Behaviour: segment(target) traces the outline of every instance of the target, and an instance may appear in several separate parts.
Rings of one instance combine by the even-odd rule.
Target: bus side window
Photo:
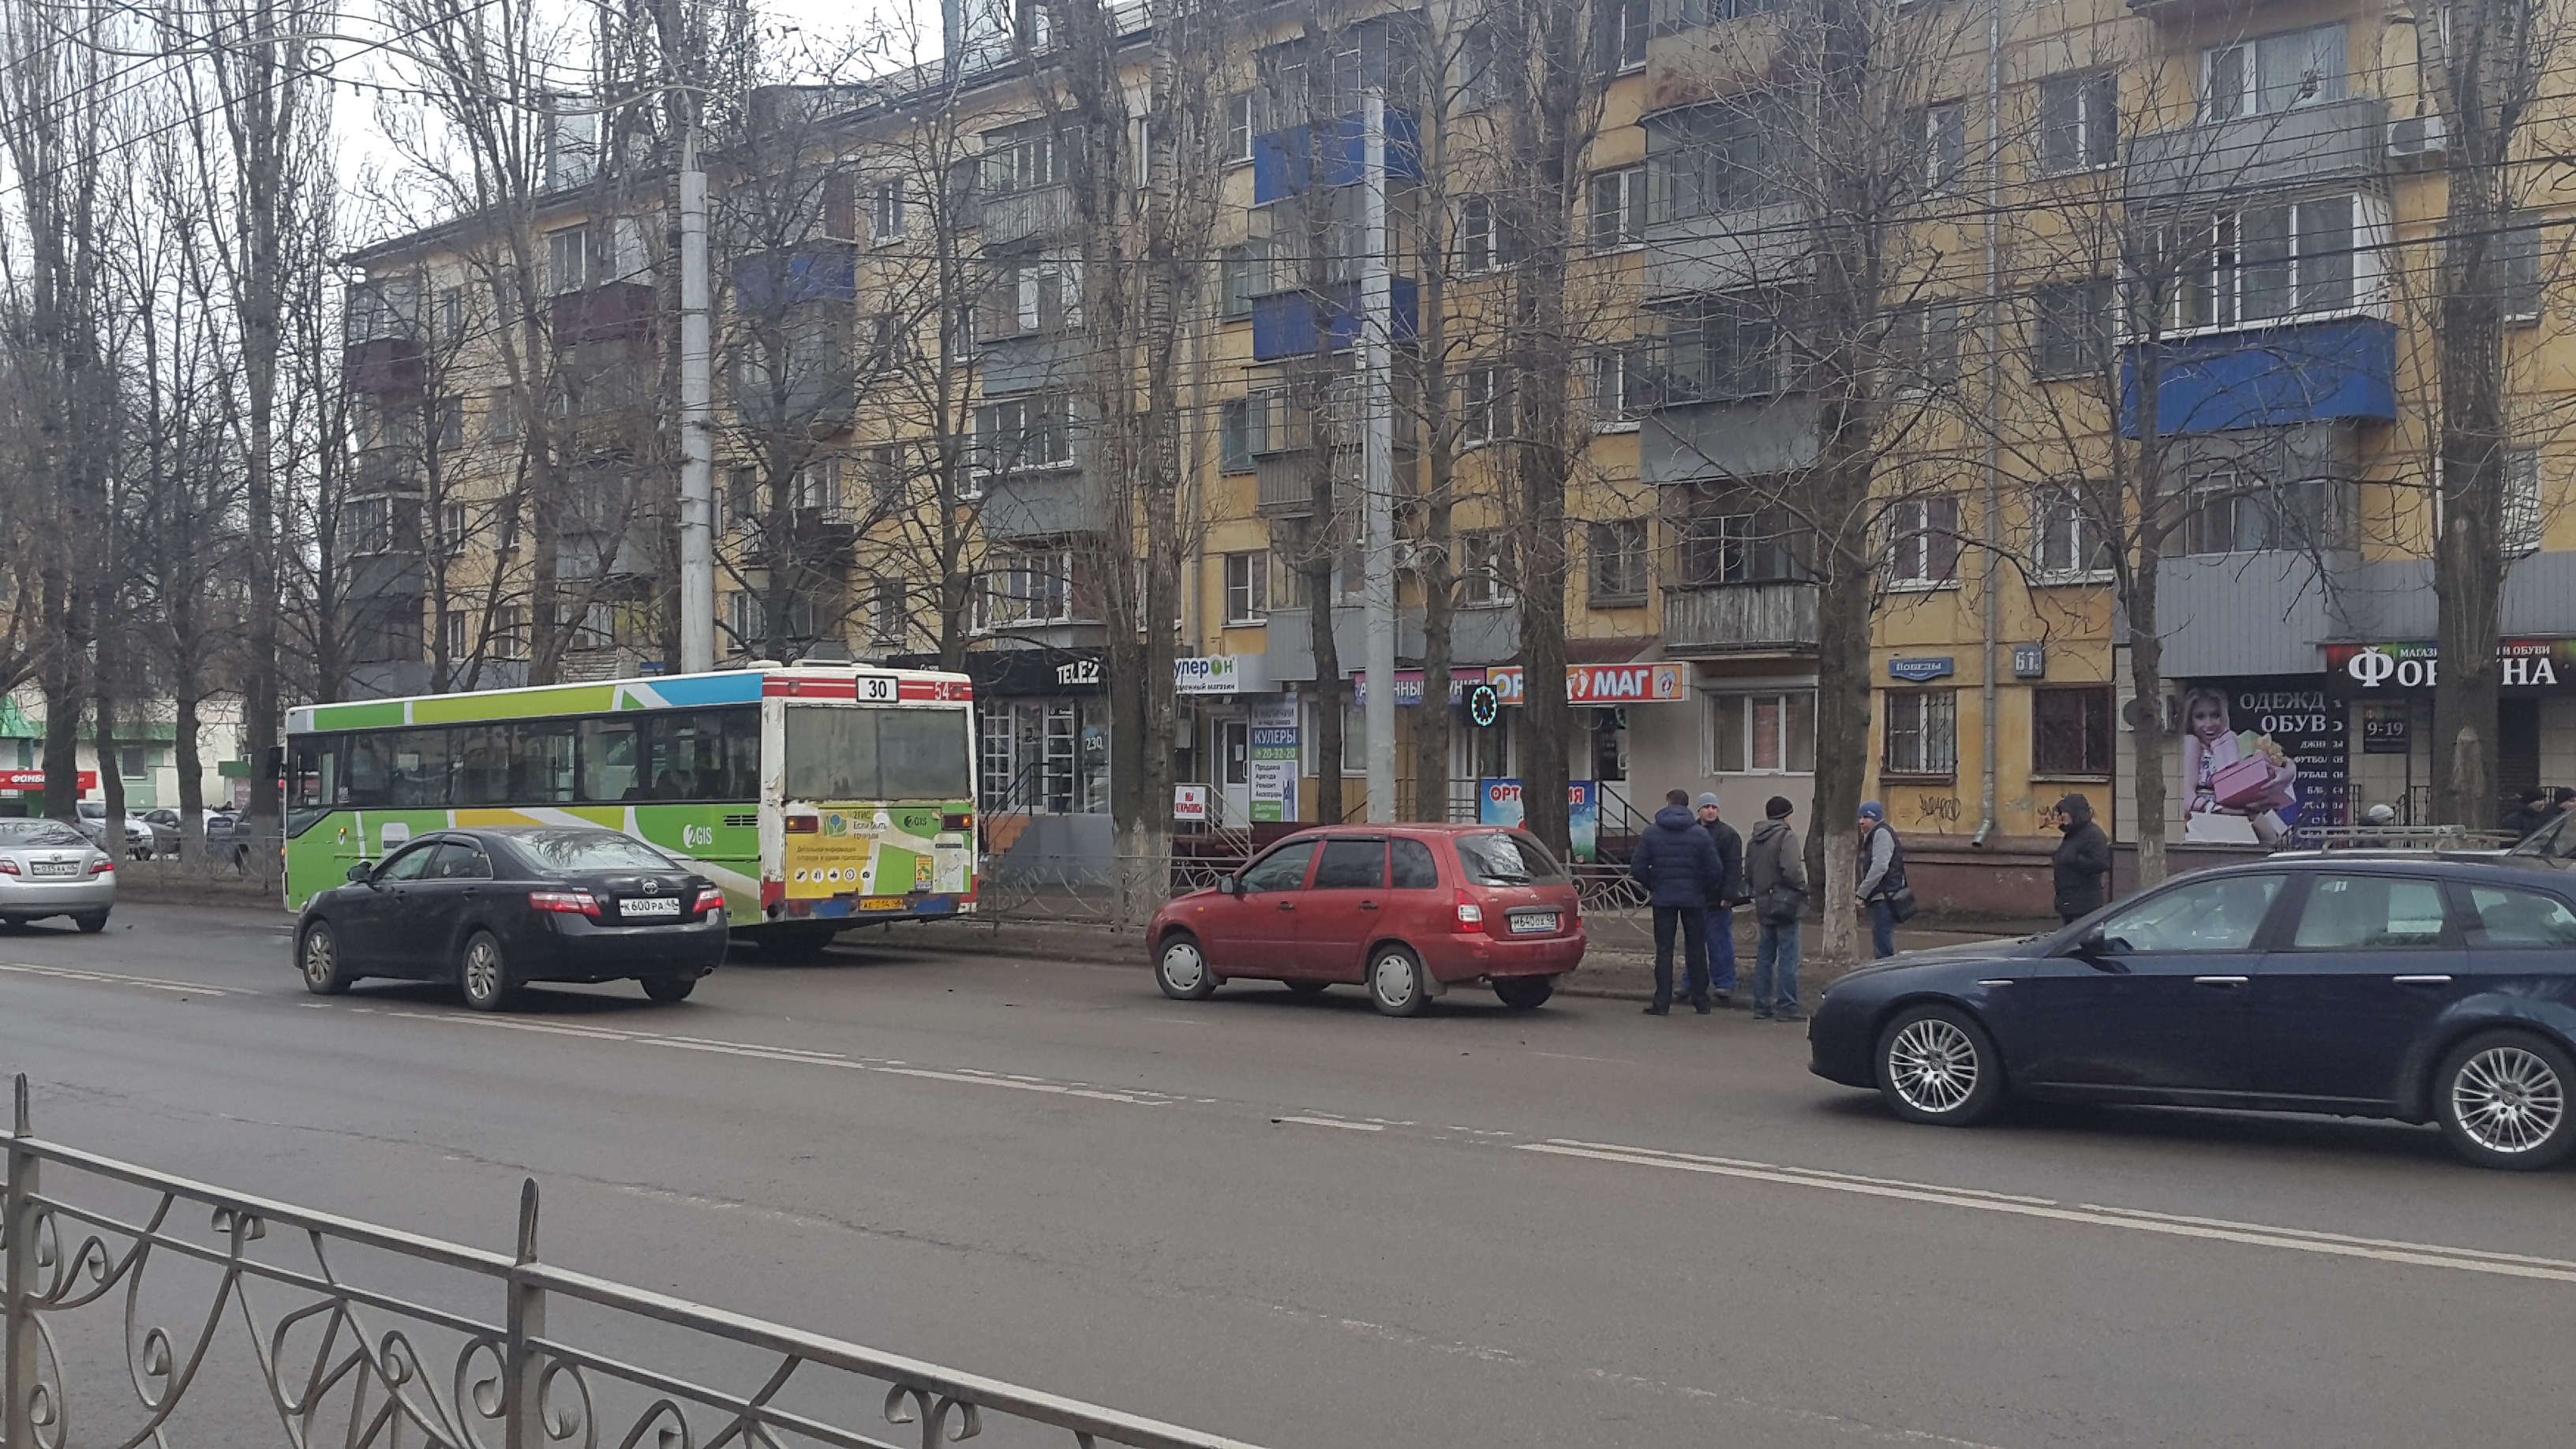
[[[458,805],[500,805],[510,803],[510,726],[499,724],[462,726],[453,732],[452,751],[454,775],[453,802]]]
[[[579,722],[581,798],[592,803],[616,803],[653,798],[639,765],[642,727],[635,719],[592,719]]]
[[[392,738],[388,732],[373,732],[346,737],[344,757],[346,764],[345,790],[340,803],[356,807],[382,807],[389,803],[392,774]]]
[[[755,707],[727,711],[716,718],[722,731],[723,749],[729,786],[722,798],[737,801],[757,801],[761,794],[761,730],[759,710]]]
[[[448,806],[450,789],[447,729],[435,727],[402,730],[390,736],[392,775],[389,803],[395,807],[444,809]]]
[[[340,769],[338,750],[341,741],[336,737],[307,737],[294,745],[294,767],[290,805],[300,809],[328,810],[334,805]]]
[[[511,764],[512,804],[569,802],[575,798],[575,727],[571,719],[525,721],[515,726]]]

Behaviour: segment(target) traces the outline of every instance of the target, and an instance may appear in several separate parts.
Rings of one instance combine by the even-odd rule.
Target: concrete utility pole
[[[715,660],[712,405],[710,294],[706,176],[701,166],[697,120],[694,114],[684,133],[678,192],[680,231],[680,436],[682,460],[680,484],[680,672],[693,673],[712,670]]]
[[[1363,491],[1365,510],[1364,601],[1366,671],[1370,686],[1365,706],[1367,819],[1374,824],[1396,821],[1395,734],[1397,711],[1395,676],[1397,616],[1393,491],[1393,424],[1391,374],[1391,281],[1388,264],[1385,104],[1383,94],[1371,93],[1364,100],[1363,182],[1364,228],[1360,299],[1362,314],[1362,394],[1366,414],[1363,454]]]

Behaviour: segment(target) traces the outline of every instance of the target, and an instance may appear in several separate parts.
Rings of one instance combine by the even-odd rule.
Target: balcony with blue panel
[[[1360,343],[1364,333],[1360,284],[1355,280],[1330,284],[1319,289],[1273,293],[1252,299],[1254,359],[1265,363],[1327,351],[1343,351]],[[1391,278],[1389,331],[1394,346],[1409,346],[1418,335],[1418,287],[1410,278]]]
[[[2327,422],[2392,422],[2395,418],[2395,324],[2363,315],[2319,321],[2161,340],[2162,362],[2157,391],[2158,432],[2165,436]],[[2124,436],[2138,436],[2139,364],[2143,344],[2130,344],[2123,356],[2122,428]]]
[[[1354,114],[1266,133],[1254,139],[1254,204],[1267,204],[1301,194],[1316,187],[1339,187],[1361,184],[1366,176],[1365,122],[1362,114]],[[1387,174],[1391,183],[1423,181],[1418,119],[1408,111],[1390,107],[1385,112]]]
[[[738,311],[755,312],[819,301],[852,299],[855,295],[855,245],[825,242],[760,255],[737,264],[733,276]]]

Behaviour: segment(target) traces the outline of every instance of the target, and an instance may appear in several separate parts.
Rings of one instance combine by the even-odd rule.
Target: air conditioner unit
[[[2442,118],[2436,113],[2392,120],[2388,126],[2388,155],[2393,158],[2404,159],[2436,157],[2445,153],[2445,132]]]

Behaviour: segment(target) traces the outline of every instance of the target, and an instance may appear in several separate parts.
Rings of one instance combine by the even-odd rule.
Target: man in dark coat
[[[2548,792],[2536,785],[2521,790],[2519,808],[2505,815],[2501,822],[2502,829],[2511,835],[2516,843],[2528,837],[2551,819],[2554,813],[2548,803]]]
[[[1739,833],[1722,819],[1718,795],[1705,791],[1697,798],[1697,820],[1713,842],[1721,864],[1721,883],[1711,889],[1706,901],[1707,965],[1706,976],[1719,1003],[1731,1003],[1737,976],[1736,944],[1733,935],[1733,907],[1746,896],[1742,863],[1743,845]]]
[[[2106,899],[2106,882],[2113,863],[2108,838],[2095,819],[2088,797],[2080,793],[2069,793],[2056,804],[2056,822],[2064,835],[2051,860],[2055,903],[2062,922],[2069,923],[2099,908]]]
[[[1682,935],[1690,996],[1695,1009],[1705,1015],[1710,1009],[1706,971],[1706,899],[1725,882],[1723,870],[1710,836],[1693,821],[1686,792],[1674,789],[1633,852],[1630,874],[1649,889],[1653,911],[1656,954],[1654,997],[1645,1013],[1660,1016],[1669,1012],[1673,991],[1673,957],[1677,927]]]

